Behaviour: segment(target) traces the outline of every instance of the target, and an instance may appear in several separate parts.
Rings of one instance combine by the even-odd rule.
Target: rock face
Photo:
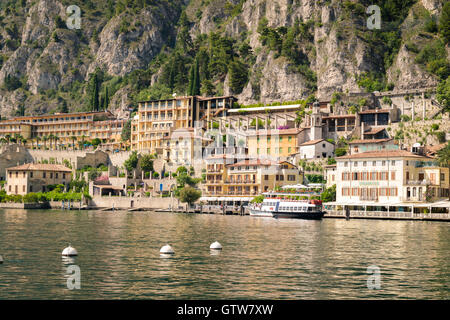
[[[146,69],[164,46],[174,46],[177,29],[177,22],[182,10],[186,11],[190,24],[190,33],[193,40],[201,34],[216,32],[249,44],[256,58],[250,69],[249,81],[238,97],[242,104],[288,100],[298,100],[314,93],[319,99],[328,100],[335,91],[350,92],[362,91],[357,82],[357,76],[365,72],[378,72],[383,61],[382,57],[373,54],[373,50],[359,31],[365,31],[365,15],[349,18],[341,0],[322,1],[312,0],[211,0],[207,1],[189,0],[157,1],[150,7],[121,10],[116,7],[113,14],[109,13],[108,1],[88,1],[94,3],[82,8],[82,30],[70,30],[65,27],[66,12],[65,2],[54,0],[23,1],[24,7],[18,6],[0,12],[3,26],[0,32],[0,113],[5,116],[14,114],[19,104],[25,104],[27,113],[48,112],[60,103],[54,95],[51,102],[40,97],[38,93],[59,92],[65,100],[64,94],[88,79],[90,74],[99,68],[110,76],[124,76],[138,69]],[[286,58],[276,56],[262,44],[257,29],[262,18],[266,18],[270,28],[290,27],[297,21],[313,21],[312,40],[304,43],[304,49],[308,51],[309,68],[314,72],[317,78],[315,91],[304,75],[295,70]],[[415,56],[402,44],[392,64],[385,72],[386,79],[400,89],[436,85],[437,79],[414,62]],[[112,108],[124,111],[130,107],[134,92],[130,83],[116,90],[110,99]],[[443,0],[419,0],[416,4],[433,15],[438,16],[442,10]],[[20,89],[5,89],[3,85],[7,77],[14,77],[23,84]],[[155,69],[152,73],[150,85],[156,83],[161,75],[161,69]],[[223,84],[224,94],[231,93],[226,76]],[[75,91],[71,98],[77,101],[84,92]],[[410,22],[405,21],[402,31],[405,36]],[[408,19],[412,18],[411,9]]]

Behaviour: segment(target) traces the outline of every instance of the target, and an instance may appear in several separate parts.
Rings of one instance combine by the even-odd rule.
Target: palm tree
[[[43,136],[42,141],[43,139],[44,145],[44,151],[47,147],[46,146],[46,141],[48,140],[48,136]]]
[[[5,134],[5,138],[8,144],[9,144],[11,139],[11,135],[7,134],[6,136]]]
[[[38,135],[35,139],[36,140],[37,148],[38,149],[40,149],[39,143],[41,139]]]
[[[82,140],[81,139],[82,144],[82,148],[84,151],[85,138],[87,137],[84,135],[83,134],[81,138]]]
[[[3,144],[7,143],[8,142],[6,138],[0,138],[0,143]]]
[[[449,169],[449,173],[447,174],[449,186],[449,201],[450,199],[450,142],[448,142],[447,146],[446,146],[437,152],[437,161],[439,164],[441,166]]]
[[[54,136],[53,137],[55,144],[56,149],[60,150],[59,149],[60,145],[56,143],[61,139],[56,135]]]
[[[52,134],[51,133],[48,137],[50,141],[50,149],[54,150],[53,149],[54,146],[53,145],[54,137],[56,137]]]
[[[75,150],[75,141],[78,139],[74,136],[71,136],[72,144],[72,149]]]

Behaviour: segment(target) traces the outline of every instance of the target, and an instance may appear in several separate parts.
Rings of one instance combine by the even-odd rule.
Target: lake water
[[[140,212],[57,211],[31,210],[0,210],[0,251],[5,261],[0,267],[0,299],[375,299],[450,299],[450,223],[442,222],[325,219],[321,221],[291,220],[234,216]],[[67,285],[67,268],[71,263],[79,266],[81,273],[81,289],[68,290]],[[380,289],[367,289],[367,267],[373,265],[380,268]],[[69,243],[78,250],[79,256],[72,260],[62,259],[61,252]],[[159,249],[168,242],[176,250],[172,258],[161,258]],[[210,252],[209,245],[217,239],[223,246],[223,251],[216,255]]]

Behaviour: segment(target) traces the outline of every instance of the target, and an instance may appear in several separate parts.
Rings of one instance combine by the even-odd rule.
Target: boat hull
[[[259,210],[251,209],[248,211],[250,212],[250,216],[261,217],[285,218],[290,219],[298,219],[317,220],[321,220],[325,212],[275,212]]]

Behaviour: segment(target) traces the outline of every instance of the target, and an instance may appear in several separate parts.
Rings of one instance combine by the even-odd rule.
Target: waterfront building
[[[392,204],[406,204],[423,203],[448,198],[449,190],[448,180],[449,170],[438,166],[432,158],[404,150],[389,150],[387,151],[372,151],[343,156],[336,158],[336,181],[337,189],[336,202],[344,204],[380,206]]]
[[[326,179],[326,183],[325,187],[328,188],[329,188],[336,184],[336,164],[333,164],[329,165],[325,165],[323,166],[324,170],[324,178]]]
[[[225,117],[226,111],[231,108],[236,101],[236,98],[232,96],[214,97],[188,96],[170,98],[169,99],[152,101],[145,101],[139,102],[138,112],[132,121],[131,132],[131,150],[144,151],[161,154],[163,152],[164,142],[175,130],[183,128],[194,128],[195,126],[206,127],[211,121],[212,117]]]
[[[202,200],[209,203],[232,202],[242,204],[247,203],[256,196],[264,192],[272,191],[281,186],[298,184],[303,182],[303,177],[296,166],[286,161],[274,161],[262,159],[254,159],[238,160],[232,155],[217,155],[207,159],[206,178]]]
[[[108,111],[102,111],[100,112],[59,113],[46,115],[34,116],[24,116],[0,121],[0,138],[8,139],[19,136],[27,140],[27,146],[42,145],[51,148],[55,148],[58,146],[72,146],[72,144],[88,139],[92,139],[93,129],[96,133],[99,127],[105,125],[104,120],[114,120],[114,115]],[[110,142],[110,139],[117,139],[116,134],[109,136],[105,135],[105,142]],[[123,123],[119,120],[116,124]],[[95,122],[102,122],[98,124]]]
[[[50,191],[48,187],[50,185],[54,185],[63,184],[66,188],[68,187],[72,177],[72,170],[62,165],[54,164],[39,164],[29,163],[18,166],[12,167],[6,169],[6,178],[7,178],[5,187],[7,194],[15,194],[24,195],[31,192],[45,192]]]

